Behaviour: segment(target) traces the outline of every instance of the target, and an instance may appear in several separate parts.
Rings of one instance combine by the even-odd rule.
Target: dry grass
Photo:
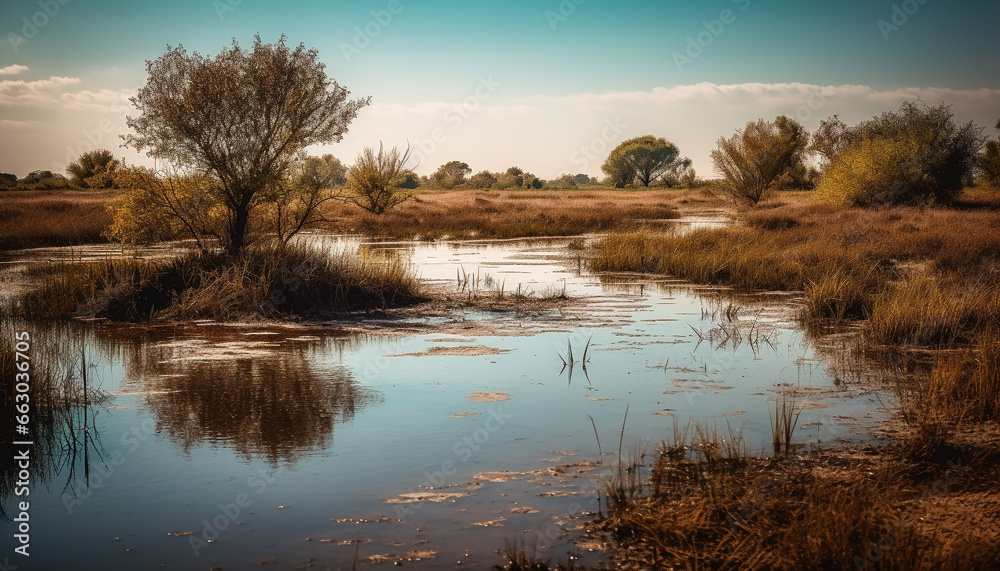
[[[973,422],[1000,421],[1000,334],[996,329],[981,335],[976,345],[937,357],[932,369],[924,400],[930,403],[933,408],[944,412],[951,418]]]
[[[948,497],[948,486],[962,477],[941,466],[928,471],[896,458],[877,460],[849,457],[842,452],[840,456],[781,459],[742,458],[723,461],[693,460],[661,454],[652,468],[652,493],[611,512],[604,525],[609,532],[621,569],[842,570],[875,567],[882,569],[990,569],[1000,555],[1000,546],[980,537],[956,534],[944,542],[931,524],[917,524],[924,513],[918,495]]]
[[[105,209],[105,203],[115,194],[111,191],[60,191],[10,191],[0,192],[0,250],[6,250],[35,247],[73,245],[107,241],[101,236],[111,220]]]
[[[374,237],[398,239],[484,238],[505,238],[572,235],[636,227],[680,216],[675,204],[684,199],[689,204],[702,201],[709,204],[720,204],[716,200],[698,193],[658,190],[634,191],[612,190],[525,190],[481,191],[463,190],[447,192],[419,192],[415,198],[381,215],[367,213],[352,205],[340,203],[331,205],[326,212],[330,231],[363,234]]]
[[[724,204],[705,191],[588,189],[584,190],[416,191],[414,199],[380,215],[369,213],[347,201],[330,203],[325,207],[326,231],[364,234],[372,237],[393,239],[502,238],[574,235],[640,227],[679,217],[679,210],[720,209]],[[0,250],[105,242],[104,233],[111,221],[104,205],[115,195],[114,191],[57,191],[8,191],[0,193]]]
[[[775,400],[773,416],[769,408],[769,419],[771,427],[773,450],[775,454],[780,454],[783,450],[786,455],[791,452],[792,438],[802,411],[802,407],[797,407],[794,396],[783,394]]]
[[[1000,211],[982,206],[966,210],[906,208],[874,210],[838,208],[815,203],[807,192],[789,196],[790,204],[780,204],[743,214],[743,223],[726,228],[697,230],[687,233],[657,233],[650,231],[612,233],[600,244],[591,268],[597,271],[634,271],[664,273],[701,283],[727,285],[742,290],[779,290],[804,291],[809,318],[865,318],[876,305],[909,294],[902,289],[893,294],[892,288],[916,275],[952,276],[940,282],[956,297],[969,298],[959,290],[988,288],[1000,275]],[[986,199],[976,195],[979,205]]]
[[[775,454],[770,457],[752,457],[741,433],[719,434],[693,421],[681,432],[675,421],[673,441],[662,445],[651,467],[649,480],[620,502],[621,492],[607,492],[608,517],[599,526],[610,544],[618,569],[798,570],[803,569],[841,570],[867,568],[910,570],[955,569],[991,569],[1000,556],[1000,521],[979,527],[992,516],[986,515],[969,524],[960,516],[949,521],[926,517],[927,509],[961,505],[996,496],[994,471],[1000,466],[1000,455],[992,444],[980,445],[966,457],[974,467],[941,462],[933,465],[907,456],[905,447],[875,450],[847,448],[801,454]]]
[[[944,274],[937,272],[930,276],[922,275],[892,285],[874,298],[869,320],[865,330],[866,339],[872,343],[943,347],[974,343],[979,333],[987,329],[1000,327],[1000,275],[976,277],[972,278],[959,272]],[[975,268],[968,268],[968,272],[974,272]]]
[[[512,538],[505,536],[504,541],[504,549],[500,552],[506,560],[506,565],[494,565],[491,569],[495,571],[583,571],[582,567],[576,565],[573,557],[571,555],[567,564],[551,564],[548,559],[538,555],[539,550],[537,536],[523,536],[519,542],[516,536]]]
[[[989,509],[1000,495],[996,482],[1000,445],[995,441],[970,455],[970,443],[956,444],[966,432],[1000,421],[1000,214],[1000,194],[970,191],[952,208],[898,208],[871,210],[831,207],[816,203],[808,193],[784,194],[777,201],[741,215],[741,223],[729,227],[681,233],[642,231],[611,233],[597,248],[593,270],[665,273],[701,283],[725,285],[742,290],[788,290],[804,292],[804,317],[811,325],[822,320],[863,319],[863,346],[935,348],[928,379],[900,382],[900,402],[896,411],[906,424],[897,451],[878,462],[855,458],[832,467],[828,459],[783,459],[776,452],[788,451],[786,429],[795,427],[794,406],[778,403],[771,419],[776,456],[768,460],[745,457],[691,458],[684,447],[665,447],[653,467],[647,494],[611,504],[607,528],[625,568],[716,569],[994,569],[1000,559],[1000,511]],[[963,457],[979,479],[975,490],[954,494],[940,490],[945,462]],[[962,518],[924,518],[926,504],[986,511],[973,525]],[[922,504],[913,494],[930,490],[934,499]]]

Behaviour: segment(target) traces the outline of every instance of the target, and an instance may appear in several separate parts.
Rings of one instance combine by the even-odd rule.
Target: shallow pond
[[[31,564],[12,559],[21,569],[100,568],[244,569],[264,562],[278,568],[342,569],[400,564],[416,568],[486,568],[501,563],[505,538],[536,537],[543,556],[564,561],[571,550],[587,566],[605,559],[583,535],[599,509],[598,482],[616,464],[624,420],[623,455],[648,454],[692,418],[726,436],[737,434],[755,450],[770,449],[769,410],[780,392],[792,390],[802,411],[796,441],[828,444],[866,439],[866,429],[881,417],[879,400],[841,384],[805,333],[794,322],[794,299],[780,294],[734,300],[709,289],[638,276],[589,276],[580,261],[580,238],[529,241],[370,245],[397,250],[412,261],[420,275],[455,300],[528,291],[570,299],[502,312],[475,306],[337,326],[307,327],[211,324],[145,327],[81,323],[55,329],[29,324],[37,359],[64,359],[72,368],[85,361],[92,403],[72,410],[73,425],[52,421],[77,436],[52,435],[31,487]],[[355,244],[350,238],[318,238],[331,247]],[[3,542],[9,547],[13,526],[6,522]],[[16,512],[9,494],[4,503],[8,515]]]

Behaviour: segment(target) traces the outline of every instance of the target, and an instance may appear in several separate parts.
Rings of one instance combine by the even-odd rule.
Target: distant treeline
[[[19,179],[15,174],[9,173],[0,173],[0,191],[11,190],[45,190],[68,189],[76,189],[80,188],[69,179],[61,174],[56,173],[46,170],[36,170]]]

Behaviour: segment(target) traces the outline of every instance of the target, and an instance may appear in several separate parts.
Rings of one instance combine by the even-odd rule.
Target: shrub
[[[452,189],[460,186],[466,183],[468,175],[472,172],[468,164],[460,161],[450,161],[442,165],[430,176],[430,181],[436,188],[447,189]]]
[[[775,185],[778,179],[801,160],[801,156],[808,144],[808,135],[799,123],[784,116],[778,116],[773,123],[762,120],[748,123],[745,128],[729,138],[719,138],[717,149],[711,152],[711,157],[716,169],[723,177],[721,188],[732,199],[752,206],[758,204]]]
[[[225,212],[209,188],[214,184],[210,178],[196,175],[165,175],[143,167],[130,167],[117,170],[115,174],[116,185],[121,189],[120,194],[107,203],[107,209],[111,222],[104,234],[108,239],[131,246],[184,237],[194,238],[202,250],[209,248],[205,240],[222,235],[225,227]]]
[[[397,148],[385,152],[381,144],[377,154],[371,146],[365,148],[348,171],[348,183],[353,192],[350,199],[360,207],[375,214],[380,214],[411,198],[412,194],[401,186],[406,173],[405,166],[412,152],[409,148],[401,154]]]
[[[526,189],[539,189],[543,188],[544,184],[542,180],[537,178],[531,173],[526,172],[522,175],[523,187]]]
[[[488,171],[484,170],[470,177],[468,181],[468,187],[475,189],[488,189],[497,183],[497,175]]]
[[[111,173],[120,166],[119,161],[115,159],[112,153],[105,148],[81,154],[77,160],[69,165],[66,169],[74,183],[85,188],[110,188],[114,182]]]
[[[68,189],[75,188],[67,178],[60,174],[45,170],[37,170],[31,172],[23,178],[17,181],[16,189],[21,190],[45,190]]]
[[[956,125],[949,106],[928,107],[922,103],[906,102],[895,112],[888,112],[835,134],[837,140],[830,145],[835,151],[818,186],[821,195],[833,202],[850,205],[901,204],[952,201],[970,181],[983,142],[974,124]]]
[[[922,173],[918,165],[911,159],[918,153],[919,142],[908,140],[892,140],[881,138],[863,140],[840,152],[827,168],[817,187],[819,196],[828,202],[845,205],[866,206],[881,204],[896,204],[910,202],[930,202],[936,198],[934,188],[927,184],[921,184]]]
[[[411,170],[402,174],[399,184],[400,188],[412,190],[419,188],[421,184],[421,180],[419,176]]]
[[[493,187],[499,190],[504,190],[514,188],[520,188],[523,183],[523,176],[511,174],[508,172],[498,174],[497,180]]]

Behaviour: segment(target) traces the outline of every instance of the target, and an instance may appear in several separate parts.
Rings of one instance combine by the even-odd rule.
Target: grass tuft
[[[1000,288],[995,280],[991,283],[979,280],[973,281],[957,276],[941,276],[933,275],[920,277],[889,287],[875,298],[865,336],[870,342],[884,344],[906,344],[922,346],[951,346],[973,343],[978,332],[986,328],[1000,326]]]
[[[791,442],[802,410],[800,406],[797,411],[794,397],[782,393],[775,401],[773,416],[769,408],[769,419],[771,427],[773,448],[774,454],[789,454],[791,450]]]
[[[113,259],[87,264],[62,263],[46,270],[37,287],[23,295],[16,303],[15,311],[28,318],[102,317],[115,321],[147,321],[158,315],[174,319],[207,318],[219,320],[292,317],[314,319],[352,312],[378,310],[410,304],[424,300],[410,268],[397,258],[374,252],[325,252],[304,243],[290,246],[264,245],[251,248],[235,258],[217,254],[191,253],[172,260]]]

